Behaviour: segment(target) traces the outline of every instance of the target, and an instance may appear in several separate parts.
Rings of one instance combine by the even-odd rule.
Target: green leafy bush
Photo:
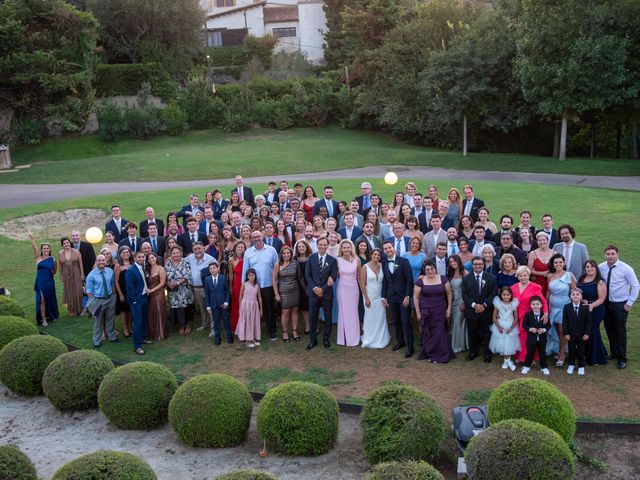
[[[19,317],[26,318],[25,312],[18,303],[18,302],[11,298],[4,296],[0,296],[0,316],[15,316]]]
[[[222,125],[224,122],[226,111],[226,104],[220,99],[213,96],[209,82],[206,76],[195,76],[190,78],[186,81],[184,90],[177,97],[176,104],[186,113],[188,123],[192,129],[198,130],[207,129]]]
[[[176,136],[184,132],[187,128],[187,115],[177,104],[172,104],[164,108],[161,112],[162,121],[166,130],[169,135]]]
[[[296,125],[296,105],[291,95],[286,95],[276,100],[271,99],[259,100],[252,104],[252,116],[254,121],[258,123],[263,127],[268,128],[275,128],[283,130],[292,127]]]
[[[103,141],[115,141],[125,136],[126,132],[126,123],[123,114],[123,110],[118,106],[109,102],[105,102],[98,107],[97,112],[99,127],[98,133]]]
[[[215,480],[276,480],[276,478],[268,473],[259,470],[251,469],[245,469],[231,472],[215,477]]]
[[[376,464],[363,480],[444,480],[443,475],[428,463],[423,461],[403,461],[401,462],[388,462]]]
[[[393,461],[408,460],[431,460],[435,455],[444,437],[445,427],[445,419],[440,409],[432,397],[412,387],[401,384],[390,384],[377,389],[366,401],[361,414],[361,421],[363,432],[363,444],[365,455],[371,464]]]
[[[54,475],[52,480],[155,480],[157,477],[149,465],[142,459],[130,453],[106,450],[102,450],[79,457],[69,462],[59,469]]]
[[[169,420],[172,427],[181,441],[188,445],[195,447],[212,447],[219,448],[233,446],[242,442],[246,437],[250,422],[252,406],[252,399],[246,387],[236,379],[230,376],[221,374],[208,374],[193,377],[180,386],[173,397],[169,406]]]
[[[0,350],[11,341],[17,338],[30,335],[38,335],[38,329],[36,325],[22,317],[5,315],[7,316],[0,316]]]
[[[152,106],[146,106],[141,108],[131,107],[124,108],[123,117],[127,136],[138,139],[148,139],[159,135],[162,129],[162,125],[160,109]]]
[[[245,91],[240,84],[234,83],[236,84],[229,84],[216,86],[216,98],[218,98],[224,102],[224,104],[228,104],[234,99],[245,95]]]
[[[38,480],[36,469],[33,464],[26,454],[13,445],[0,445],[0,480]]]
[[[247,35],[244,40],[244,45],[247,57],[249,60],[256,59],[260,61],[264,67],[266,69],[270,68],[272,60],[273,50],[277,42],[276,38],[269,34],[259,37],[251,35]]]
[[[549,382],[532,378],[527,378],[505,382],[493,391],[488,401],[488,416],[492,425],[503,420],[520,418],[536,422],[546,426],[557,432],[568,444],[572,439],[576,430],[576,414],[571,402],[559,389]]]
[[[8,343],[0,352],[0,379],[8,388],[17,393],[25,395],[38,395],[42,393],[42,378],[47,367],[55,358],[67,351],[67,347],[58,338],[42,335],[30,335],[17,338]]]
[[[77,350],[62,354],[50,363],[45,372],[42,379],[44,393],[54,406],[60,410],[83,410],[98,407],[97,394],[100,384],[106,375],[114,368],[111,360],[105,355],[99,352],[88,350]]]
[[[539,480],[569,480],[574,478],[575,469],[573,456],[567,444],[557,433],[543,425],[523,419],[501,421],[495,424],[471,440],[465,452],[465,458],[470,480],[509,480],[516,479]]]
[[[326,388],[312,383],[295,381],[282,384],[270,389],[260,403],[257,419],[257,428],[259,436],[277,451],[293,455],[317,455],[327,452],[333,445],[338,435],[339,415],[339,410],[337,402],[333,396]]]
[[[248,61],[246,49],[241,46],[229,46],[225,47],[213,47],[208,49],[207,52],[210,57],[211,65],[215,67],[234,66],[244,65]]]
[[[144,82],[151,82],[151,80],[161,78],[165,76],[162,71],[160,66],[155,63],[138,63],[136,64],[100,64],[96,66],[94,86],[95,85],[97,97],[106,97],[118,95],[135,95],[138,91]]]
[[[121,429],[141,430],[152,429],[166,422],[169,403],[177,388],[177,381],[172,372],[162,365],[150,362],[133,362],[111,370],[105,377],[98,390],[98,402],[100,411],[107,417],[112,424]]]

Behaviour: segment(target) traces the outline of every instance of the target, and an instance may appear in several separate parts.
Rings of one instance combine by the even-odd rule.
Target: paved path
[[[401,178],[400,185],[404,179],[421,180],[446,180],[469,181],[475,180],[504,181],[617,189],[640,191],[640,177],[590,176],[517,172],[506,172],[459,170],[431,167],[383,166],[374,166],[340,171],[289,175],[297,181],[332,178],[382,178],[387,171],[395,171]],[[167,182],[141,182],[66,184],[20,184],[0,186],[0,206],[4,208],[41,203],[56,200],[77,198],[112,192],[134,192],[184,188],[200,189],[234,184],[234,178]],[[244,178],[247,183],[266,183],[271,180],[279,180],[281,175],[273,176],[249,177]]]

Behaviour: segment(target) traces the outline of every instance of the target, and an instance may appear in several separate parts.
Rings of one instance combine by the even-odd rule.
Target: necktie
[[[452,244],[452,248],[451,250],[452,254],[456,254],[457,253],[457,249],[456,244]]]
[[[272,238],[267,238],[267,245],[272,246]]]
[[[193,233],[191,236],[191,242],[192,244],[195,243],[196,239],[195,241],[195,236]]]
[[[157,253],[157,242],[155,238],[152,238],[152,248],[154,253]]]
[[[131,240],[132,245],[132,249],[135,253],[137,251],[136,246],[136,242],[135,238]]]
[[[333,209],[332,202],[328,200],[325,200],[326,206],[327,206],[327,210],[329,217],[332,217],[333,215]]]
[[[371,204],[370,203],[370,197],[366,196],[363,199],[363,209],[365,209],[370,208]]]
[[[102,287],[102,297],[105,298],[110,296],[109,293],[108,285],[106,279],[106,274],[104,270],[103,270],[99,273],[101,273]]]
[[[576,306],[575,307],[576,318],[578,316],[579,308],[580,307]]]
[[[610,298],[610,284],[612,275],[612,271],[614,267],[615,269],[615,265],[613,265],[609,267],[609,270],[607,276],[606,284],[607,290],[607,301],[611,301]]]
[[[324,258],[325,257],[321,256],[319,262],[319,270],[321,271],[323,270]]]
[[[476,275],[476,279],[478,287],[478,291],[480,295],[482,291],[481,275]]]
[[[396,252],[399,257],[401,254],[401,250],[400,239],[396,239]]]

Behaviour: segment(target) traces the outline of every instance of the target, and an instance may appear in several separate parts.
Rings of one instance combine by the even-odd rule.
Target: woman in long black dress
[[[298,265],[301,280],[300,297],[299,305],[298,309],[302,314],[305,325],[305,334],[309,334],[310,330],[309,321],[309,298],[306,293],[306,286],[305,273],[306,263],[310,255],[313,253],[310,244],[305,240],[299,240],[295,245],[295,259]]]
[[[591,313],[592,321],[592,329],[587,342],[585,355],[586,361],[589,365],[602,365],[608,363],[607,356],[607,352],[601,336],[600,325],[604,318],[605,312],[604,303],[607,297],[607,290],[605,281],[601,277],[599,269],[596,262],[592,260],[588,260],[584,266],[584,273],[580,278],[577,286],[583,291],[583,299],[587,301]]]
[[[118,259],[114,269],[115,281],[115,287],[117,295],[116,310],[116,314],[120,315],[121,324],[122,324],[125,337],[130,337],[132,332],[132,328],[130,311],[126,296],[126,289],[125,272],[132,264],[132,256],[130,247],[124,245],[118,248]]]

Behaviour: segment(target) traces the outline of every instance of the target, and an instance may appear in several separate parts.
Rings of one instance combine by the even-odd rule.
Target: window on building
[[[220,31],[208,31],[207,34],[207,46],[212,47],[218,47],[222,46],[222,32]]]
[[[278,38],[289,37],[296,37],[296,27],[287,27],[283,28],[273,28],[272,32],[274,37]]]
[[[235,0],[216,0],[216,6],[219,7],[231,7],[235,6]]]

